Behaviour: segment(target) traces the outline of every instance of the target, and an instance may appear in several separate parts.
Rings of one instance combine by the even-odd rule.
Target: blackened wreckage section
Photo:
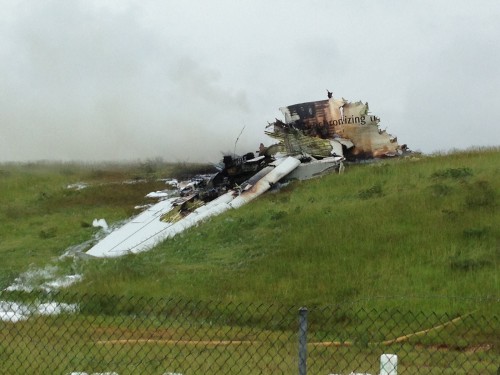
[[[225,155],[219,172],[206,178],[197,178],[187,184],[177,183],[180,197],[171,196],[149,208],[122,227],[114,231],[87,252],[90,256],[111,257],[148,250],[157,244],[208,218],[231,209],[236,209],[251,201],[268,190],[278,182],[293,179],[308,179],[338,170],[340,172],[344,169],[343,162],[346,158],[351,160],[402,155],[407,150],[406,145],[399,146],[396,138],[378,128],[379,118],[368,113],[368,103],[357,102],[351,103],[343,99],[336,99],[328,92],[328,100],[304,103],[280,108],[285,117],[285,122],[278,120],[267,127],[273,127],[273,131],[265,131],[270,136],[279,140],[280,143],[266,147],[261,143],[256,155],[251,151],[242,156],[232,155]]]
[[[407,151],[406,145],[399,145],[396,138],[379,128],[380,119],[376,116],[369,113],[368,103],[356,102],[352,103],[343,99],[336,99],[332,97],[326,100],[302,103],[280,108],[285,118],[285,122],[278,120],[268,126],[273,128],[271,132],[266,130],[266,134],[278,140],[281,151],[293,155],[304,153],[317,157],[326,157],[332,155],[344,156],[348,160],[388,157],[400,155]]]

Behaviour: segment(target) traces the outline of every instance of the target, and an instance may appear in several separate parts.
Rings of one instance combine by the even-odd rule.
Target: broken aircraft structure
[[[281,108],[285,121],[277,120],[267,126],[266,134],[279,142],[266,148],[262,143],[255,157],[253,151],[242,156],[224,155],[219,172],[206,178],[199,178],[193,183],[178,189],[178,197],[169,197],[148,208],[129,222],[114,231],[87,251],[88,255],[99,257],[112,257],[145,251],[212,216],[217,215],[232,208],[238,208],[254,199],[268,190],[276,183],[288,179],[307,179],[338,170],[342,170],[344,160],[354,160],[397,156],[410,152],[405,145],[399,145],[396,138],[378,128],[379,118],[368,113],[368,103],[357,102],[352,103],[342,99],[333,99],[329,91],[329,99],[293,105]]]
[[[159,243],[187,229],[212,216],[217,215],[232,208],[238,208],[270,189],[272,185],[279,181],[293,170],[300,164],[299,160],[293,157],[285,157],[275,161],[258,173],[260,178],[252,184],[248,183],[241,189],[232,189],[206,204],[200,204],[193,210],[187,209],[188,203],[194,201],[196,194],[178,198],[170,198],[153,205],[126,224],[114,231],[87,251],[88,255],[99,257],[115,257],[130,253],[136,253],[151,249]]]
[[[409,152],[406,144],[398,145],[397,138],[378,128],[380,119],[376,116],[369,113],[368,103],[357,102],[353,103],[343,99],[334,99],[329,91],[329,99],[292,105],[280,109],[285,118],[285,122],[278,120],[268,125],[267,135],[280,141],[276,146],[279,150],[290,155],[306,154],[321,158],[333,155],[342,156],[349,160],[355,160],[397,156]]]

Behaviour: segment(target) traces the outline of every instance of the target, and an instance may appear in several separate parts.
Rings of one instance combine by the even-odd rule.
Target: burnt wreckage
[[[343,99],[334,99],[329,91],[329,99],[325,100],[303,103],[280,108],[286,121],[277,120],[267,126],[273,130],[265,133],[271,137],[279,140],[280,150],[292,155],[304,153],[320,158],[336,155],[344,157],[348,160],[355,160],[399,156],[409,151],[406,145],[398,145],[397,138],[378,128],[380,119],[376,116],[369,113],[368,103],[356,102],[352,103]]]
[[[350,102],[342,98],[336,100],[328,90],[328,99],[291,105],[279,109],[285,117],[285,121],[277,119],[266,127],[265,134],[279,142],[266,148],[261,142],[257,155],[251,152],[241,156],[224,155],[221,171],[214,177],[213,183],[216,187],[225,184],[242,184],[257,172],[276,159],[285,155],[296,157],[302,162],[301,169],[311,171],[310,176],[307,172],[295,177],[293,172],[289,178],[304,178],[313,177],[319,174],[341,168],[343,160],[352,161],[400,156],[410,152],[406,144],[400,145],[394,136],[379,128],[380,117],[370,114],[368,103],[358,102]],[[329,162],[330,168],[324,168]]]
[[[379,129],[379,118],[369,113],[367,103],[358,102],[352,103],[342,99],[335,99],[328,91],[328,99],[324,100],[293,105],[281,108],[285,121],[277,120],[266,127],[265,133],[279,142],[267,147],[261,144],[256,154],[251,152],[242,156],[226,155],[219,166],[219,172],[209,176],[198,176],[187,182],[175,182],[176,192],[171,190],[154,193],[164,194],[164,199],[149,207],[126,224],[112,232],[88,251],[88,255],[99,257],[112,257],[149,250],[160,242],[172,237],[190,227],[230,209],[236,209],[249,202],[265,192],[278,182],[294,179],[306,179],[343,169],[343,162],[397,156],[410,152],[405,145],[399,145],[396,138],[386,132]]]

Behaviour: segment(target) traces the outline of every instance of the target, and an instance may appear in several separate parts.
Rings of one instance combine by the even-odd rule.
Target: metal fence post
[[[299,375],[307,375],[307,363],[306,365],[307,357],[307,317],[308,311],[306,307],[301,307],[299,310],[299,364],[298,362]]]

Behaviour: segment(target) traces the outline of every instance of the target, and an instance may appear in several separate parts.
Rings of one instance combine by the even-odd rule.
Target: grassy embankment
[[[92,164],[60,163],[37,162],[33,163],[10,163],[0,164],[0,250],[0,289],[5,288],[21,273],[31,269],[35,270],[52,263],[52,259],[60,255],[69,247],[92,239],[98,230],[92,227],[93,218],[104,218],[110,223],[115,223],[139,212],[133,208],[137,205],[155,202],[144,197],[149,192],[166,188],[165,184],[157,179],[166,176],[187,173],[193,170],[204,170],[202,166],[164,163],[157,160],[125,164],[98,163]],[[75,265],[71,262],[66,266],[59,264],[61,273],[66,274]],[[81,183],[88,185],[85,189],[68,188],[68,185]]]
[[[4,224],[0,232],[0,287],[8,286],[20,271],[56,263],[62,274],[83,273],[84,281],[70,288],[83,313],[95,318],[89,323],[79,315],[62,319],[41,317],[19,324],[3,324],[4,346],[0,346],[2,362],[29,372],[33,363],[53,374],[52,362],[64,370],[82,368],[103,371],[111,368],[127,374],[130,357],[152,374],[175,364],[204,372],[200,366],[219,366],[205,349],[172,345],[165,356],[165,344],[136,344],[127,351],[121,346],[96,347],[95,340],[121,338],[123,334],[165,338],[194,337],[209,329],[216,338],[226,332],[233,339],[250,335],[265,342],[254,349],[283,359],[284,371],[295,367],[295,316],[290,314],[291,338],[280,338],[280,331],[253,330],[249,327],[266,327],[283,305],[311,306],[311,340],[354,340],[356,347],[327,347],[311,350],[313,366],[331,366],[333,356],[344,360],[345,371],[352,370],[352,363],[370,364],[369,371],[376,372],[379,349],[404,353],[401,369],[418,374],[423,365],[432,373],[443,373],[454,362],[453,372],[470,359],[470,349],[498,343],[498,327],[494,326],[498,316],[500,241],[498,198],[500,183],[500,149],[491,149],[401,160],[389,160],[377,164],[348,166],[344,175],[330,175],[319,179],[293,183],[238,210],[225,213],[145,253],[113,259],[52,260],[69,246],[89,240],[98,230],[89,226],[93,218],[106,218],[111,224],[135,213],[133,207],[146,202],[145,193],[165,187],[155,179],[179,173],[164,165],[150,169],[143,166],[2,165],[0,175],[0,217]],[[419,330],[423,327],[433,327],[461,314],[463,323],[403,346],[372,348],[372,342]],[[145,299],[93,298],[94,294],[154,297],[177,297],[183,300],[216,300],[222,303],[185,305],[183,311],[165,306],[170,301]],[[490,349],[474,358],[472,369],[463,368],[461,373],[480,373],[496,369]],[[249,370],[264,364],[273,374],[274,356],[266,354],[248,357]],[[168,321],[159,325],[155,317],[144,327],[136,320],[137,313],[156,311]],[[251,313],[245,306],[252,301],[277,304],[272,311]],[[254,352],[238,346],[239,355],[231,356],[231,349],[223,348],[225,366],[237,358]],[[315,316],[314,305],[335,305],[345,303],[354,310],[320,309],[320,316]],[[90,186],[82,190],[67,189],[66,185],[84,181]],[[437,361],[433,348],[444,345],[458,350],[443,350]],[[185,314],[192,313],[201,318],[181,324]],[[134,178],[146,180],[136,184],[120,183]],[[43,339],[31,340],[32,332],[41,332]],[[72,354],[56,360],[52,356],[68,351]],[[425,322],[419,322],[418,311],[425,311]],[[124,328],[119,330],[115,318],[119,316]],[[66,345],[76,336],[81,338],[76,344]],[[172,324],[177,330],[166,329],[163,325]],[[263,358],[257,363],[250,363],[252,358]],[[271,339],[284,345],[276,348]],[[494,318],[476,320],[479,315]],[[34,358],[22,362],[15,358]]]
[[[395,160],[369,165],[350,165],[344,175],[329,175],[319,179],[294,183],[278,192],[268,194],[249,205],[216,218],[141,255],[87,262],[85,266],[85,281],[75,289],[82,291],[94,290],[109,293],[169,296],[236,301],[267,301],[304,304],[349,302],[377,297],[405,298],[413,308],[451,311],[467,309],[467,297],[499,296],[500,292],[499,278],[500,238],[498,204],[500,152],[494,150],[403,160]]]
[[[71,288],[79,292],[189,298],[193,299],[237,301],[262,301],[299,304],[327,304],[378,299],[383,300],[405,297],[408,307],[426,310],[465,311],[475,302],[466,299],[499,295],[499,234],[498,194],[500,183],[500,153],[497,148],[418,158],[390,160],[375,164],[349,165],[344,175],[330,175],[310,181],[295,182],[276,193],[269,193],[241,209],[229,212],[160,245],[150,252],[113,259],[79,260],[68,265],[84,275],[84,282]],[[3,261],[0,271],[0,281],[4,288],[15,275],[33,263],[39,267],[68,247],[90,239],[97,229],[88,226],[92,219],[104,217],[110,223],[127,218],[134,213],[133,207],[146,201],[143,196],[148,192],[165,187],[152,177],[139,184],[109,183],[148,176],[143,166],[98,169],[88,166],[66,165],[38,167],[34,166],[3,167],[0,188],[2,203],[2,223],[0,249]],[[87,182],[91,187],[81,190],[68,190],[65,185],[79,181]],[[176,173],[164,166],[155,168],[154,177]]]

